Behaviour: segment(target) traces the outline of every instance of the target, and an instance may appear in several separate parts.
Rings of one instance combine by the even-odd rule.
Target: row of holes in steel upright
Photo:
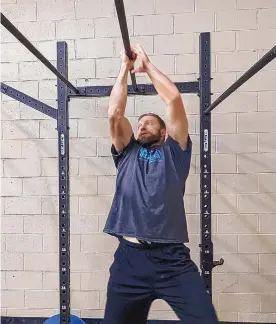
[[[60,195],[61,195],[61,199],[65,200],[66,196],[67,195],[62,194],[66,188],[63,184],[60,189],[61,190]],[[66,245],[64,241],[62,244],[62,249],[61,254],[62,256],[66,256],[66,252],[69,253],[68,248],[65,253],[64,249]],[[61,205],[62,211],[62,215],[61,215],[64,220],[65,216],[65,212],[66,204],[65,202]],[[67,301],[63,299],[62,302],[62,312],[65,314],[67,310],[65,305]],[[62,233],[61,236],[61,240],[65,239],[68,234],[68,230],[67,229],[66,233]],[[61,169],[61,173],[63,173],[65,168],[62,164]],[[61,289],[62,294],[66,294],[66,289]],[[62,175],[64,176],[61,176],[61,180],[66,180],[66,176]],[[61,264],[63,268],[64,266],[65,268],[66,264],[64,261]],[[61,157],[61,165],[65,159],[64,157]],[[66,282],[63,280],[61,284],[64,286],[66,285]],[[61,274],[62,276],[66,275],[66,272],[62,271]],[[61,225],[63,229],[65,227],[65,223],[64,224],[63,221]],[[67,319],[62,319],[62,322],[65,323]],[[60,118],[64,119],[64,117],[62,113]],[[64,111],[63,107],[60,107],[61,111]],[[61,126],[64,126],[64,123],[62,121]],[[60,64],[61,69],[63,66],[63,64]],[[64,51],[60,50],[60,54]],[[62,97],[63,95],[61,92],[60,96]],[[61,133],[64,133],[63,129],[62,131],[61,129]],[[60,57],[61,61],[64,58]],[[63,89],[62,85],[61,87],[61,91]],[[61,101],[61,104],[63,104],[63,101]],[[69,286],[67,290],[68,291],[69,290]],[[67,236],[67,240],[68,242],[68,238]],[[69,271],[69,269],[66,270]]]

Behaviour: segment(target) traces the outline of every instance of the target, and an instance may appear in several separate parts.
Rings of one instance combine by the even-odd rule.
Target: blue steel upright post
[[[57,120],[58,140],[58,157],[59,179],[59,276],[60,298],[60,324],[70,324],[70,214],[69,179],[69,127],[68,104],[69,99],[68,92],[68,87],[59,79],[57,80],[58,102],[58,116]],[[68,67],[67,42],[57,42],[57,68],[60,73],[68,79]]]
[[[207,293],[212,297],[212,280],[213,258],[213,245],[211,235],[211,157],[211,115],[204,114],[205,109],[210,106],[211,98],[211,67],[210,44],[210,33],[200,33],[200,47],[199,51],[200,55],[200,76],[199,85],[200,107],[200,193],[200,221],[201,231],[200,254],[200,265],[202,272],[202,276],[204,280]]]

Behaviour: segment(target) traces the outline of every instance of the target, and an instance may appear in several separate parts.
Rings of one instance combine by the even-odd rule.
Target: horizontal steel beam
[[[204,112],[205,114],[210,112],[211,111],[229,96],[242,85],[252,77],[258,72],[265,66],[273,60],[276,56],[276,45],[268,52],[258,61],[247,71],[235,82],[212,103]]]
[[[75,94],[69,90],[69,97],[103,97],[110,96],[113,86],[88,86],[86,87],[78,87],[79,93]],[[136,86],[138,87],[138,91],[134,90],[133,86],[128,86],[128,95],[156,95],[157,93],[155,87],[151,84],[140,84]],[[199,82],[177,82],[175,83],[180,93],[199,93]]]
[[[31,97],[1,82],[1,92],[6,95],[18,101],[23,103],[28,106],[33,108],[38,111],[55,119],[57,119],[57,109],[54,108],[48,105],[43,103],[38,100]]]
[[[69,82],[50,62],[47,58],[38,51],[31,43],[14,25],[1,13],[1,24],[16,38],[34,55],[49,69],[72,90],[72,91],[77,93],[78,91],[74,85]]]

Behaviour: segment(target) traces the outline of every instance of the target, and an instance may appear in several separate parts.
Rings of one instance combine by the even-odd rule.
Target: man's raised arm
[[[151,63],[147,55],[143,49],[139,44],[138,46],[134,47],[134,51],[141,60],[141,64],[138,68],[133,71],[133,73],[138,72],[143,72],[147,73],[155,87],[158,93],[167,106],[166,116],[167,118],[167,133],[178,142],[183,150],[186,149],[188,136],[188,121],[184,107],[181,95],[174,83]]]
[[[133,133],[131,125],[127,118],[125,116],[125,111],[126,107],[128,90],[127,87],[127,82],[128,74],[133,65],[136,57],[135,53],[133,53],[134,57],[134,60],[130,60],[125,53],[122,53],[122,62],[119,74],[113,87],[111,93],[109,101],[108,118],[109,118],[110,134],[112,138],[112,142],[117,152],[120,152],[129,142]]]

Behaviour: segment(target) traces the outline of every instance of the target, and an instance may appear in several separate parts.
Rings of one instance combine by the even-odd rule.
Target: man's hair
[[[138,121],[145,116],[151,116],[155,117],[158,121],[160,125],[161,129],[167,128],[166,127],[166,125],[164,121],[161,117],[154,113],[147,113],[140,115],[138,119]]]

